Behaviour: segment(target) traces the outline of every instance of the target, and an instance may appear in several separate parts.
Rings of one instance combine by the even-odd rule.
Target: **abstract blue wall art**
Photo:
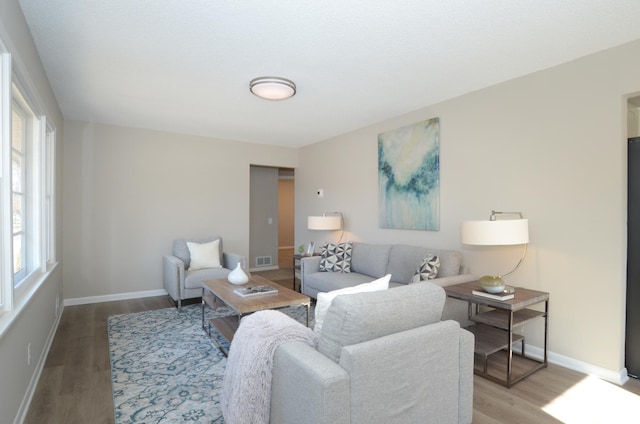
[[[440,131],[439,118],[435,118],[383,133],[378,135],[379,216],[379,228],[423,230],[436,231],[440,229],[439,204],[440,192],[439,157]]]

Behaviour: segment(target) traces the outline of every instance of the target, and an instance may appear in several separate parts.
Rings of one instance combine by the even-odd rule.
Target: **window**
[[[56,134],[54,130],[47,126],[45,138],[45,191],[44,224],[43,223],[45,237],[44,244],[45,252],[44,263],[48,266],[56,262],[55,245],[55,204],[54,200],[55,186],[55,158]]]
[[[16,289],[27,280],[39,267],[42,262],[42,255],[46,249],[42,244],[40,216],[44,214],[44,206],[41,201],[42,196],[40,192],[40,179],[44,173],[42,164],[38,160],[45,145],[40,129],[41,120],[37,118],[17,87],[14,83],[12,91],[11,116],[11,209],[13,284]]]
[[[55,267],[55,218],[55,170],[56,130],[47,121],[35,90],[26,73],[12,66],[11,56],[0,38],[0,333],[5,330],[40,285],[46,283],[47,272]]]
[[[10,137],[11,105],[11,56],[7,53],[0,40],[0,161],[0,235],[4,235],[0,239],[0,310],[4,312],[12,308],[12,295],[13,291],[12,280],[10,246],[10,240],[7,236],[11,230],[8,207],[10,200],[10,192],[8,184],[10,180],[10,170],[8,164],[8,158],[10,154],[10,145],[8,141]]]
[[[14,103],[12,110],[12,208],[11,212],[12,228],[13,264],[14,285],[18,284],[26,277],[26,268],[25,264],[26,256],[25,252],[26,196],[25,190],[26,186],[26,127],[27,125],[25,113]]]

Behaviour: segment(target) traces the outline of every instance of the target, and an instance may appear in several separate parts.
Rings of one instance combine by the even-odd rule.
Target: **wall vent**
[[[261,257],[256,257],[256,266],[270,266],[272,263],[272,257],[270,256],[259,256]]]

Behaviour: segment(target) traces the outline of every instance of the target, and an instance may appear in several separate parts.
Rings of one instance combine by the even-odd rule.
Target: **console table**
[[[468,318],[477,324],[465,328],[475,334],[475,354],[483,359],[483,367],[480,371],[474,366],[474,373],[510,388],[514,384],[542,368],[548,367],[547,352],[549,301],[549,293],[516,287],[513,299],[503,301],[495,300],[474,295],[472,290],[482,290],[478,281],[453,285],[444,288],[446,296],[468,302]],[[536,318],[544,318],[544,353],[542,361],[526,356],[524,336],[514,333],[514,329]],[[505,379],[497,378],[487,372],[487,364],[488,356],[502,350],[507,350],[507,366]],[[521,342],[521,353],[514,354],[535,362],[534,366],[523,374],[516,377],[512,375],[513,359],[513,343]],[[527,308],[540,303],[544,303],[544,311],[539,311]],[[480,306],[488,307],[481,310]]]

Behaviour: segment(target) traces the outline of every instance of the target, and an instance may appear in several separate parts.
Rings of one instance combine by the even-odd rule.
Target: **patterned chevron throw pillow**
[[[438,256],[432,254],[428,254],[419,264],[415,273],[412,280],[412,283],[417,283],[417,282],[435,279],[438,273],[440,265],[440,261]]]
[[[327,272],[336,272],[349,273],[351,272],[352,242],[347,242],[338,244],[332,243],[324,243],[321,249],[321,258],[319,268],[320,271]]]

